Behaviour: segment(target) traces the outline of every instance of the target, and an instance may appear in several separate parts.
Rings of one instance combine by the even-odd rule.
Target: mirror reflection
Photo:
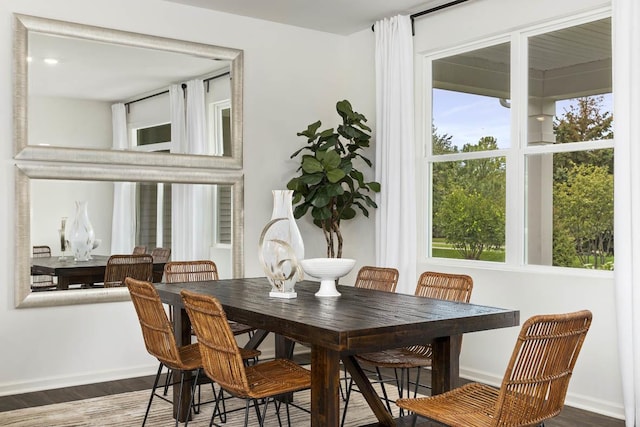
[[[30,287],[32,292],[59,290],[104,288],[106,282],[104,278],[107,260],[111,255],[150,254],[153,262],[153,280],[161,281],[164,262],[171,260],[211,259],[216,262],[221,278],[233,278],[233,229],[234,225],[233,186],[225,184],[177,184],[158,182],[127,182],[33,179],[29,181],[32,200],[30,241],[32,250]],[[85,242],[88,246],[88,258],[79,247]],[[199,236],[195,242],[193,236]]]
[[[144,48],[30,31],[28,35],[28,145],[123,150],[218,156],[231,156],[231,60],[199,57],[176,52]]]

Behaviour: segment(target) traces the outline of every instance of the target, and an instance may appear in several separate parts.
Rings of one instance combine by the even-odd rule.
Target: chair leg
[[[196,372],[195,378],[193,379],[193,383],[190,389],[191,392],[189,408],[189,413],[188,413],[186,418],[184,427],[187,427],[189,421],[191,408],[196,406],[195,405],[195,391],[197,386],[198,388],[198,393],[200,393],[200,390],[198,384],[198,380],[200,371],[199,368]],[[195,408],[194,408],[194,412],[197,413],[199,412],[195,412]],[[182,391],[182,386],[181,388],[181,393]],[[184,373],[181,374],[184,375]],[[199,407],[199,402],[198,405]]]
[[[386,391],[386,389],[384,385],[384,381],[379,367],[376,367],[376,371],[381,387],[384,399],[388,410],[391,415],[393,414],[390,404],[390,400]]]
[[[343,427],[345,422],[348,406],[353,385],[353,379],[350,379],[348,386],[344,386],[346,387],[346,396],[343,411],[341,423],[341,427]]]
[[[168,368],[168,373],[167,371],[165,382],[163,394],[165,396],[167,396],[170,383],[172,379],[173,375],[173,370],[169,369]]]
[[[160,363],[159,366],[154,382],[150,398],[147,407],[143,421],[142,426],[143,427],[144,427],[146,422],[151,405],[158,383],[162,371],[163,365],[164,364]]]

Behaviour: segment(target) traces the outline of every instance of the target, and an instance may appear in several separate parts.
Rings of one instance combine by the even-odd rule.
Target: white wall
[[[472,303],[520,309],[521,322],[535,314],[573,311],[586,308],[593,312],[594,320],[576,366],[567,397],[567,404],[623,419],[621,387],[617,348],[613,275],[609,272],[595,272],[579,270],[560,272],[556,269],[531,266],[474,265],[451,261],[432,261],[424,260],[418,263],[418,273],[428,270],[462,272],[471,275],[474,280]],[[610,2],[599,0],[569,0],[561,2],[546,0],[531,2],[524,0],[484,0],[450,8],[415,21],[414,49],[416,53],[417,117],[421,117],[420,100],[422,65],[420,58],[424,54],[503,34],[511,30],[567,16],[574,16],[589,9],[609,6]],[[506,329],[465,335],[461,359],[461,375],[473,379],[499,384],[520,328]]]
[[[344,76],[346,70],[344,37],[153,0],[93,0],[6,0],[0,3],[0,27],[4,35],[0,40],[0,57],[5,76],[11,76],[12,50],[12,12],[243,49],[245,54],[244,140],[245,202],[245,270],[247,276],[263,276],[257,257],[257,243],[262,227],[270,219],[272,205],[271,190],[283,188],[298,166],[289,156],[305,141],[295,134],[319,118],[333,126],[335,121],[335,102],[344,97],[350,82]],[[135,313],[129,302],[27,309],[13,309],[14,282],[14,179],[12,131],[12,78],[0,79],[0,195],[0,218],[2,243],[0,251],[0,339],[3,348],[0,375],[0,395],[155,373],[157,364],[144,349]],[[323,254],[323,234],[307,220],[302,220],[301,226],[309,254]],[[349,237],[345,256],[352,256],[363,262],[373,262],[373,248],[368,245],[358,245],[356,238]],[[373,223],[364,221],[355,228],[372,234]],[[175,23],[166,25],[169,18]],[[354,236],[349,229],[346,236]]]

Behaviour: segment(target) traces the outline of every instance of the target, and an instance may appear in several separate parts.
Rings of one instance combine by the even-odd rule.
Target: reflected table
[[[179,346],[191,341],[189,317],[183,307],[179,291],[183,289],[214,296],[220,300],[229,319],[253,326],[260,329],[246,346],[256,348],[268,331],[276,334],[276,357],[288,356],[290,344],[289,338],[310,345],[312,382],[311,393],[311,425],[315,427],[338,427],[340,420],[340,360],[345,364],[381,425],[393,426],[396,422],[387,411],[353,355],[354,354],[433,342],[432,393],[438,394],[457,386],[459,371],[460,336],[465,333],[519,325],[519,312],[514,310],[453,302],[344,286],[338,286],[341,297],[315,297],[319,287],[319,282],[305,281],[296,284],[297,299],[268,298],[271,287],[266,278],[246,278],[190,283],[155,284],[161,299],[174,307],[174,329]],[[188,393],[183,393],[183,402],[174,401],[174,412],[183,421],[188,413]],[[174,396],[178,396],[177,384],[174,389]]]
[[[69,285],[78,284],[90,286],[95,283],[103,283],[106,266],[109,256],[101,255],[92,255],[93,259],[86,261],[75,261],[72,256],[62,260],[55,256],[49,257],[40,257],[31,259],[31,275],[44,275],[57,276],[57,289],[62,290],[69,289]],[[153,263],[154,276],[158,273],[162,275],[165,263]]]

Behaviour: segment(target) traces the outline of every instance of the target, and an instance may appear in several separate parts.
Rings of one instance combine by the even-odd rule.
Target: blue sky
[[[438,134],[447,134],[453,137],[453,144],[459,148],[468,143],[477,143],[479,139],[485,136],[496,136],[499,148],[506,148],[510,146],[510,109],[502,106],[497,98],[438,89],[433,90],[433,122],[437,129]],[[556,102],[556,114],[562,114],[572,101],[570,99]],[[612,112],[612,97],[610,93],[605,96],[604,108]]]

